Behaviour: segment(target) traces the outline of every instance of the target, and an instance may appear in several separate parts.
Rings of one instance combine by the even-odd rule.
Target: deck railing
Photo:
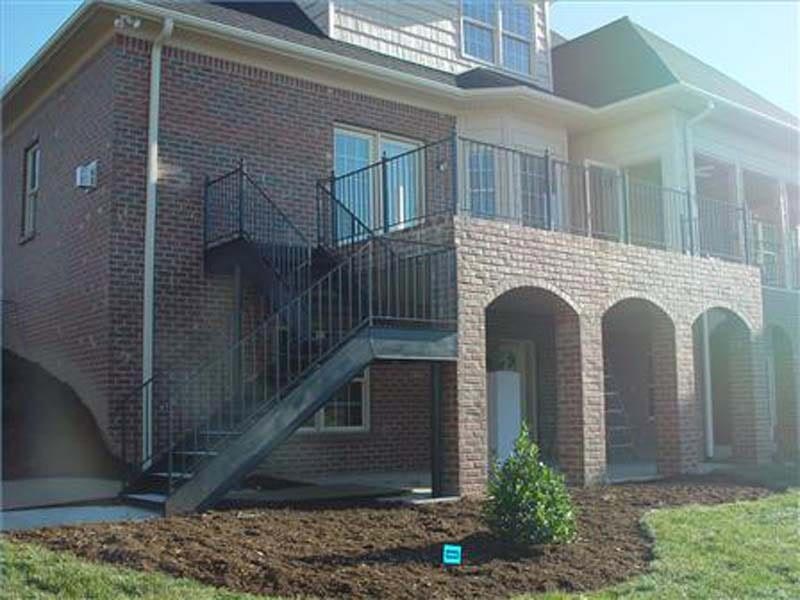
[[[388,233],[419,225],[438,215],[459,212],[481,218],[518,223],[524,226],[677,251],[689,251],[692,239],[689,198],[685,192],[630,178],[625,173],[600,167],[574,164],[543,154],[536,154],[457,136],[452,136],[394,157],[388,157],[350,173],[335,175],[320,181],[320,186],[374,231]],[[337,214],[336,206],[323,194],[318,200],[319,238],[340,244],[355,234],[347,228],[353,224]]]
[[[786,266],[786,254],[776,246],[784,244],[780,237],[760,235],[747,209],[730,200],[691,195],[686,191],[635,179],[626,172],[597,165],[571,163],[544,153],[532,153],[454,135],[394,157],[385,157],[380,161],[349,173],[334,175],[320,182],[330,197],[318,196],[320,237],[335,245],[356,236],[349,219],[338,214],[332,198],[358,216],[359,221],[376,232],[393,232],[423,224],[436,215],[459,213],[479,218],[511,222],[524,226],[676,252],[713,257],[761,266],[765,285],[798,285],[796,259]]]
[[[278,307],[309,285],[311,276],[311,256],[313,245],[271,198],[264,188],[246,171],[244,163],[240,162],[237,168],[215,179],[208,179],[205,184],[204,201],[205,206],[204,237],[206,248],[237,239],[246,240],[252,244],[263,260],[269,263],[283,285],[278,291],[282,294],[276,300]]]

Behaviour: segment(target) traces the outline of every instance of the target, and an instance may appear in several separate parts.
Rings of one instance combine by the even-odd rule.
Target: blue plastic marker
[[[461,545],[444,544],[442,552],[442,561],[444,565],[453,566],[461,565],[462,561],[462,549]]]

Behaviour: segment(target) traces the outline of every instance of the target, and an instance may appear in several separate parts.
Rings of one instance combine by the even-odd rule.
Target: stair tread
[[[175,478],[186,479],[190,479],[195,475],[192,473],[176,472],[172,472],[171,477]],[[170,478],[170,473],[166,472],[154,472],[149,474],[156,477],[166,478]]]
[[[123,494],[123,498],[138,501],[153,503],[158,503],[162,504],[166,502],[167,498],[166,494],[148,493],[130,493],[128,494]]]

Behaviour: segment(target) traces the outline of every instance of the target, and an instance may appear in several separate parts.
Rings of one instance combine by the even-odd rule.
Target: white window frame
[[[350,380],[346,385],[348,386],[360,381],[361,385],[362,409],[362,425],[358,426],[326,426],[324,422],[324,414],[325,406],[315,413],[313,418],[314,422],[314,426],[304,426],[298,429],[298,433],[309,434],[350,433],[367,433],[370,429],[370,370],[368,366],[363,372]]]
[[[461,56],[467,60],[492,67],[517,77],[528,79],[533,79],[535,73],[536,41],[536,12],[533,2],[525,2],[529,5],[531,18],[531,35],[530,39],[511,31],[503,30],[502,0],[496,0],[496,10],[494,26],[467,16],[463,6],[465,0],[459,2],[460,14]],[[466,48],[466,24],[488,30],[492,33],[494,62],[485,59],[469,54]],[[503,52],[503,39],[507,37],[526,43],[530,47],[529,58],[530,71],[525,73],[505,67]]]
[[[382,155],[381,149],[384,142],[397,142],[414,146],[415,151],[421,148],[426,144],[420,140],[394,134],[347,125],[336,124],[334,128],[334,165],[336,160],[335,153],[335,139],[338,132],[369,139],[371,156],[368,164],[373,165],[381,161]],[[412,221],[405,221],[405,207],[402,202],[398,208],[398,214],[400,218],[400,223],[391,226],[390,231],[397,231],[420,224],[425,214],[425,206],[424,171],[425,165],[419,160],[417,171],[418,180],[417,185],[417,217]],[[372,223],[364,223],[375,231],[382,231],[384,220],[384,207],[382,202],[372,208]],[[382,183],[379,170],[379,175],[373,178],[372,184],[375,188],[373,192],[373,202],[380,197]]]
[[[22,241],[28,240],[34,236],[36,231],[36,215],[41,183],[41,150],[38,140],[26,148],[24,152],[23,187],[21,235]],[[35,181],[31,181],[31,174],[35,172]]]

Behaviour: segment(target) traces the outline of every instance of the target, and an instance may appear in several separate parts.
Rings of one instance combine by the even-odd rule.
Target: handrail
[[[423,323],[427,326],[455,328],[455,257],[454,248],[418,245],[407,241],[376,240],[368,241],[356,248],[338,265],[283,306],[249,334],[181,381],[172,381],[164,390],[150,388],[163,415],[157,437],[167,429],[165,440],[134,471],[134,475],[148,465],[167,462],[171,485],[175,484],[172,474],[202,467],[203,459],[190,458],[197,449],[220,448],[223,441],[212,443],[203,438],[203,427],[219,426],[238,431],[281,399],[312,369],[368,324]],[[182,444],[187,453],[173,456],[175,449]]]
[[[304,234],[272,199],[265,189],[246,171],[241,160],[237,168],[215,179],[206,181],[204,192],[205,215],[204,224],[204,240],[207,248],[219,243],[239,238],[248,240],[258,251],[262,259],[269,263],[290,297],[305,287],[309,280],[309,268],[313,245]]]
[[[318,182],[338,203],[332,206],[355,210],[360,224],[376,235],[422,227],[434,216],[455,214],[460,211],[473,217],[513,222],[525,226],[692,255],[706,255],[751,264],[754,259],[749,209],[726,203],[720,203],[721,217],[702,196],[692,195],[686,190],[636,178],[627,171],[606,168],[598,165],[573,163],[545,153],[536,153],[461,136],[455,134],[343,174],[336,174]],[[319,209],[320,238],[335,239],[340,236],[335,219],[327,217],[325,207]],[[402,215],[403,201],[404,197],[410,214]]]

